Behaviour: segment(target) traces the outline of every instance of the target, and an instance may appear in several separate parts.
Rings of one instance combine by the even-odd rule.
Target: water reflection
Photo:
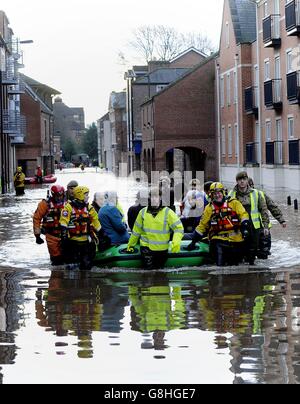
[[[11,365],[15,363],[17,348],[15,344],[15,336],[14,332],[19,329],[21,320],[23,316],[22,306],[23,302],[23,298],[22,289],[20,285],[20,276],[10,273],[0,272],[0,365]],[[0,385],[3,381],[3,376],[0,371]]]
[[[128,303],[127,297],[123,297],[118,287],[114,287],[107,285],[95,278],[90,277],[90,274],[84,272],[60,271],[52,271],[48,289],[39,288],[37,292],[36,309],[36,316],[39,325],[49,331],[55,331],[56,336],[61,337],[72,336],[76,336],[78,340],[78,356],[81,358],[89,358],[93,357],[93,340],[92,336],[93,332],[108,332],[114,334],[119,334],[122,329],[122,320],[124,316],[124,308]],[[57,346],[61,346],[58,342]]]

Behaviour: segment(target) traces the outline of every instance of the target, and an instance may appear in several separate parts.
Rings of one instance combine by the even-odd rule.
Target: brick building
[[[19,78],[19,68],[21,65],[22,53],[20,49],[20,42],[15,38],[12,30],[9,25],[9,20],[4,12],[0,10],[0,193],[6,193],[13,189],[13,175],[16,169],[16,145],[23,143],[26,130],[26,123],[24,118],[21,114],[20,107],[20,95],[23,91]]]
[[[285,188],[300,191],[300,137],[298,131],[300,124],[300,91],[299,69],[300,63],[299,49],[300,41],[300,4],[298,0],[288,1],[273,0],[253,2],[249,0],[225,0],[220,47],[220,55],[217,60],[218,112],[218,134],[220,141],[220,167],[221,179],[229,183],[233,183],[237,171],[245,167],[254,178],[256,184],[266,188],[275,189]]]
[[[215,121],[215,56],[204,60],[194,68],[168,86],[142,105],[141,119],[143,130],[143,152],[144,170],[150,179],[150,172],[167,170],[171,173],[176,168],[182,171],[192,171],[194,175],[196,171],[205,171],[205,179],[214,179],[218,177],[217,162],[217,147]],[[178,155],[175,150],[181,150],[183,158],[182,165],[178,168]]]
[[[131,168],[137,170],[142,169],[142,134],[141,111],[141,105],[160,91],[205,59],[206,55],[194,48],[189,48],[170,61],[150,61],[147,66],[134,66],[124,75],[127,83],[126,92],[127,133],[127,140],[129,153],[132,157],[133,163]],[[129,157],[129,167],[130,165],[130,159]]]
[[[128,160],[127,135],[126,105],[126,92],[112,92],[110,96],[109,109],[110,133],[107,133],[106,136],[110,136],[111,141],[112,161],[112,171],[118,176],[120,172],[120,164],[127,164]],[[106,139],[107,143],[109,143],[109,139]],[[108,154],[105,155],[108,157]]]
[[[56,90],[29,77],[22,74],[21,79],[24,85],[25,92],[21,96],[21,110],[26,118],[27,126],[27,131],[24,143],[16,146],[16,158],[19,166],[22,166],[24,171],[27,176],[33,176],[37,166],[40,166],[45,174],[49,174],[54,172],[54,139],[53,110],[52,97],[60,93]]]
[[[65,150],[64,149],[69,140],[74,143],[74,155],[75,153],[76,146],[80,145],[82,137],[85,133],[85,115],[83,107],[70,107],[66,105],[63,101],[61,97],[56,97],[54,101],[53,109],[54,117],[54,133],[55,137],[60,138],[60,146],[62,149],[62,157],[66,160]],[[57,147],[58,150],[58,144]]]

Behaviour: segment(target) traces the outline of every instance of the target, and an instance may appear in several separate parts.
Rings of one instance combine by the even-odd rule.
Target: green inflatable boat
[[[113,247],[103,252],[97,252],[94,262],[95,266],[102,268],[118,268],[141,269],[143,268],[139,246],[136,247],[134,253],[127,253],[127,245],[122,245],[118,247]],[[209,246],[204,243],[198,243],[194,252],[186,251],[185,249],[192,241],[183,241],[181,245],[181,252],[177,254],[170,253],[165,268],[197,267],[211,263],[209,252]]]

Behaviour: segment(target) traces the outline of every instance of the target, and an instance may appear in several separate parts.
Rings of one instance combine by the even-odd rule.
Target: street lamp
[[[261,116],[262,118],[261,109],[261,98],[260,75],[260,68],[259,45],[259,31],[258,12],[259,2],[256,0],[248,0],[252,3],[255,4],[256,8],[256,56],[257,62],[256,60],[257,68],[257,83],[258,94],[257,98],[258,116],[258,134],[257,138],[259,146],[258,150],[259,176],[259,183],[262,188],[263,188],[262,170],[262,161],[263,163],[262,154],[262,129]]]

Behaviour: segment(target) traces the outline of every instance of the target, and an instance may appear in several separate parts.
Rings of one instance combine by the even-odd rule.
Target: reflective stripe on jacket
[[[253,224],[253,225],[256,230],[262,228],[262,221],[261,214],[259,211],[258,203],[259,197],[259,192],[255,189],[250,193],[251,209],[251,220]],[[230,191],[229,196],[233,198],[237,198],[237,194],[236,191]]]
[[[155,217],[150,213],[148,213],[148,207],[142,209],[138,216],[134,226],[133,232],[128,244],[129,247],[134,247],[140,239],[141,246],[146,247],[153,251],[166,251],[169,247],[171,232],[174,231],[173,240],[174,243],[180,243],[184,234],[184,228],[178,216],[168,207],[161,209]]]

